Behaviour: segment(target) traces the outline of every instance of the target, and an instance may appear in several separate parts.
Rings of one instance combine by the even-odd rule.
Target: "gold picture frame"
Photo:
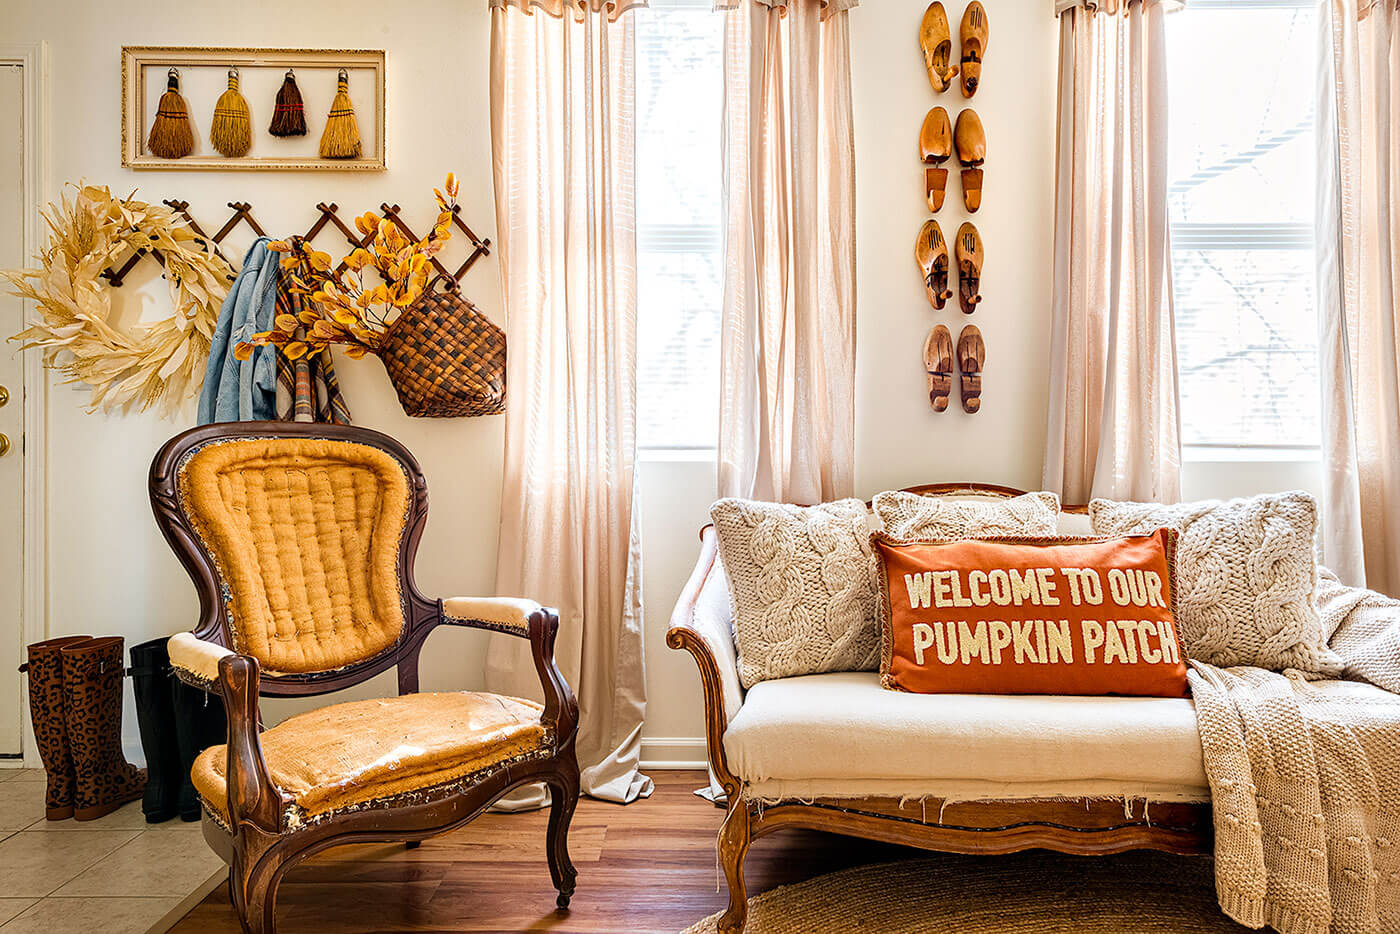
[[[123,46],[121,59],[122,95],[121,166],[139,170],[294,170],[381,171],[385,169],[385,51],[373,50]],[[178,68],[196,142],[195,152],[178,159],[161,158],[146,151],[145,142],[170,67]],[[228,68],[238,68],[241,88],[251,112],[253,145],[248,155],[227,158],[214,151],[208,140],[209,123],[217,97],[226,88]],[[350,76],[350,93],[361,132],[362,156],[352,159],[322,159],[317,152],[321,131],[335,90],[338,71],[344,67]],[[305,136],[280,138],[268,134],[273,100],[287,70],[294,70],[304,100],[308,131]]]

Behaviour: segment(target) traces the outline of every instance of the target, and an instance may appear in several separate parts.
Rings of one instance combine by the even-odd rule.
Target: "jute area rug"
[[[1248,930],[1225,917],[1216,903],[1211,859],[1141,851],[1105,857],[1084,857],[1034,851],[1004,856],[982,857],[947,855],[856,867],[750,897],[746,934],[827,934],[831,932],[879,932],[883,934],[1133,934],[1237,934]],[[689,928],[684,934],[715,934],[717,914]]]

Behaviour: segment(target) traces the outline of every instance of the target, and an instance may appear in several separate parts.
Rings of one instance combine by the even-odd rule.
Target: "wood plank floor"
[[[583,798],[572,823],[569,846],[580,876],[570,912],[557,912],[543,851],[546,812],[484,815],[460,831],[427,841],[416,851],[397,845],[356,845],[330,850],[294,869],[280,887],[279,931],[283,934],[389,931],[436,932],[553,932],[557,934],[674,934],[725,906],[727,897],[716,892],[715,836],[724,812],[691,793],[706,781],[701,772],[652,772],[658,788],[652,798],[624,807]],[[755,842],[749,854],[746,873],[750,894],[850,866],[917,855],[903,848],[806,831],[781,832]],[[221,886],[171,930],[181,934],[238,934],[239,925]]]

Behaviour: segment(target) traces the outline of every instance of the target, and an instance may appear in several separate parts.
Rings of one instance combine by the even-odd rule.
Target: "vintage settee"
[[[725,934],[742,931],[747,908],[742,866],[751,840],[784,828],[810,828],[941,851],[992,855],[1037,847],[1077,854],[1106,854],[1145,848],[1184,854],[1211,852],[1210,795],[1193,704],[1189,698],[920,695],[883,690],[876,671],[830,673],[763,681],[744,692],[739,679],[728,589],[713,526],[702,529],[700,557],[672,615],[667,644],[691,653],[699,667],[704,696],[709,768],[727,796],[727,810],[717,844],[731,899],[718,927]],[[938,484],[911,488],[911,492],[950,497],[1011,497],[1023,491],[984,484]],[[1060,517],[1062,534],[1088,534],[1087,508],[1069,506]]]

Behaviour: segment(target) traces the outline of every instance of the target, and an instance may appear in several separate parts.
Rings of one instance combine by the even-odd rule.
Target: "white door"
[[[0,687],[0,758],[18,757],[21,752],[23,679],[16,670],[20,663],[23,639],[22,601],[24,506],[23,442],[24,432],[22,363],[15,344],[4,340],[22,329],[23,306],[19,300],[6,291],[0,295]],[[13,269],[26,265],[23,244],[24,195],[23,68],[16,64],[0,64],[0,268]]]

